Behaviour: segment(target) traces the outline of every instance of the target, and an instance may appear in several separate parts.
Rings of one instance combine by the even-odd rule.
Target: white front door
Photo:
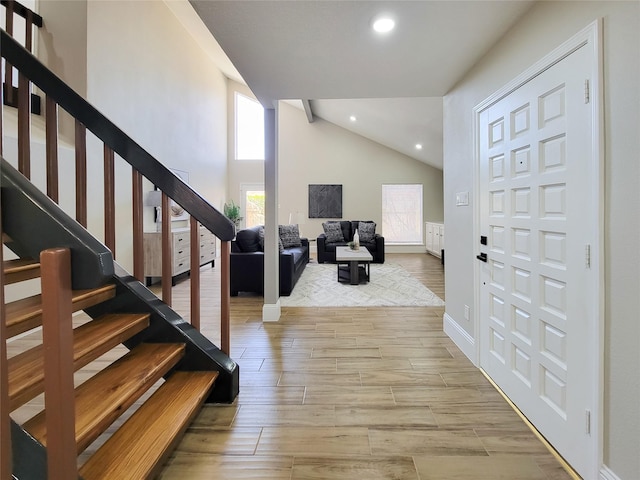
[[[595,330],[593,276],[588,259],[590,245],[597,236],[597,212],[591,211],[593,176],[599,174],[592,160],[592,108],[584,90],[592,70],[593,60],[588,48],[583,46],[480,113],[478,121],[480,226],[478,248],[481,267],[479,291],[480,364],[485,371],[572,466],[583,475],[591,468],[591,442],[588,422],[594,405],[593,392],[597,390],[597,372],[591,369]]]

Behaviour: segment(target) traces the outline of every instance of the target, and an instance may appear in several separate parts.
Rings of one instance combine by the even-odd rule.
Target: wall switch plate
[[[469,193],[470,192],[466,191],[464,192],[460,192],[456,193],[456,205],[459,206],[468,206],[469,204]]]
[[[469,320],[470,316],[470,308],[468,305],[464,305],[464,316],[465,320]]]

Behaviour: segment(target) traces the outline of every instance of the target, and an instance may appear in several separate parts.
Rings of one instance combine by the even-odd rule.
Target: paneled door
[[[591,370],[596,320],[594,316],[594,281],[589,262],[590,248],[597,235],[597,211],[591,210],[594,202],[591,186],[597,171],[592,160],[592,109],[588,95],[589,76],[592,71],[592,54],[583,46],[481,112],[477,128],[479,147],[480,253],[479,311],[480,365],[538,429],[578,472],[587,472],[591,460],[590,419],[598,373]]]

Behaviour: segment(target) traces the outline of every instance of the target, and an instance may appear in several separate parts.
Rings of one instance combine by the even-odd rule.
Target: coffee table
[[[337,278],[339,282],[348,282],[352,285],[357,285],[361,283],[367,283],[370,278],[370,263],[373,259],[373,257],[366,247],[361,247],[357,250],[352,250],[348,247],[336,247]]]

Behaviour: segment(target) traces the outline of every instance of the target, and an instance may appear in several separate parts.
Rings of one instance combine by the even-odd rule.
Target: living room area
[[[280,101],[278,107],[277,121],[278,137],[278,169],[277,216],[280,227],[290,224],[296,225],[298,236],[308,241],[309,256],[315,268],[324,262],[320,241],[327,222],[369,221],[382,244],[380,255],[373,260],[372,269],[389,269],[393,263],[384,257],[391,253],[426,254],[425,223],[443,221],[443,182],[441,170],[318,117],[310,123],[301,105]],[[247,158],[236,151],[237,140],[234,129],[238,122],[236,116],[238,102],[257,101],[248,87],[228,79],[227,99],[229,134],[227,161],[227,202],[236,205],[239,209],[237,226],[240,231],[264,224],[264,160]],[[387,219],[395,217],[388,207],[384,213],[384,199],[403,187],[412,191],[408,194],[403,192],[398,194],[411,196],[410,212],[402,217],[403,222],[409,216],[412,223],[410,238],[394,242],[392,226]],[[262,293],[255,286],[234,288],[234,276],[238,277],[231,252],[232,295],[242,290]],[[316,199],[313,192],[317,188],[334,189],[338,197]],[[285,292],[282,301],[286,304],[288,296],[297,290],[292,284],[283,285],[281,268],[281,291]],[[352,239],[355,228],[343,238],[343,246]],[[338,211],[324,211],[336,200]],[[298,272],[294,284],[300,275],[306,273]],[[335,262],[335,246],[332,255]],[[403,215],[396,213],[395,219]]]
[[[309,121],[300,103],[280,101],[278,105],[277,125],[278,133],[278,224],[298,224],[300,236],[315,240],[323,230],[322,224],[328,220],[368,220],[376,223],[376,232],[384,236],[383,223],[383,185],[421,185],[422,191],[421,205],[416,205],[415,210],[421,209],[420,225],[422,231],[426,222],[442,222],[444,217],[443,184],[442,170],[320,118]],[[228,199],[241,207],[241,228],[254,226],[264,219],[253,219],[248,213],[246,192],[264,191],[264,160],[236,158],[235,107],[238,95],[255,100],[254,94],[246,86],[228,79],[227,106],[228,110],[227,193]],[[309,189],[317,185],[340,185],[341,195],[341,217],[310,217]],[[386,252],[411,253],[425,253],[425,241],[422,235],[420,240],[402,244],[386,240]],[[441,158],[441,152],[435,146],[434,158]],[[256,223],[248,224],[248,220]]]

